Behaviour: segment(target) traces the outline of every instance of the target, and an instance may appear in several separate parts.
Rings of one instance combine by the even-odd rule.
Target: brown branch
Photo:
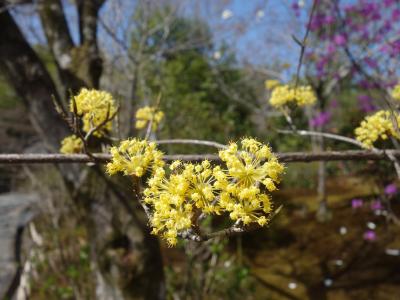
[[[300,46],[300,54],[298,63],[296,73],[295,87],[299,86],[298,85],[300,75],[301,67],[303,63],[303,59],[305,51],[308,36],[310,31],[312,19],[317,6],[318,1],[314,0],[306,29],[306,31],[302,41],[299,41],[293,34],[292,37],[296,43]]]
[[[163,140],[159,140],[155,141],[154,142],[159,145],[166,144],[187,144],[198,145],[214,147],[218,149],[226,149],[227,147],[228,146],[212,141],[203,140],[191,139],[167,139]]]
[[[322,132],[313,131],[305,130],[299,130],[295,129],[297,130],[277,130],[278,133],[287,134],[291,134],[303,136],[311,136],[324,137],[330,139],[337,140],[352,144],[362,148],[363,144],[355,139],[335,134]]]
[[[278,153],[276,154],[279,160],[286,163],[299,162],[333,161],[360,161],[371,160],[375,161],[380,160],[389,160],[388,153],[392,156],[400,159],[400,150],[379,150],[375,151],[363,150],[347,150],[345,151],[328,151],[316,153],[304,152],[294,152]],[[0,154],[0,164],[42,163],[88,163],[94,161],[88,155],[84,154]],[[212,161],[220,161],[219,157],[214,154],[178,154],[174,155],[165,155],[164,158],[167,161],[179,160],[186,161],[200,161],[206,159]],[[104,153],[96,153],[91,154],[97,163],[105,163],[111,160],[111,155]]]

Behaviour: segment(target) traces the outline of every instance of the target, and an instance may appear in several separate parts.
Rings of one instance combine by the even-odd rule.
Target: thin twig
[[[160,140],[154,141],[155,143],[159,145],[166,144],[191,144],[196,145],[209,146],[214,147],[220,149],[227,149],[227,146],[213,141],[202,140],[192,139],[163,139],[165,140]]]
[[[208,233],[203,233],[194,239],[193,240],[197,241],[201,241],[201,242],[218,237],[226,237],[242,233],[251,231],[262,228],[258,223],[254,223],[248,226],[243,226],[240,222],[236,221],[231,227],[219,231]],[[279,213],[282,209],[283,206],[281,205],[269,216],[269,220],[272,221]]]
[[[296,43],[300,46],[300,54],[298,63],[297,68],[296,75],[295,88],[297,88],[302,64],[306,46],[308,36],[310,31],[312,19],[317,6],[317,0],[314,0],[308,22],[305,34],[302,41],[299,41],[293,34],[292,37]]]
[[[289,130],[277,130],[277,132],[285,134],[297,134],[301,136],[318,136],[341,141],[355,145],[359,147],[364,148],[363,147],[362,143],[356,140],[357,139],[350,138],[335,134],[329,133],[312,131],[304,130],[295,130],[297,131]]]
[[[161,94],[160,92],[157,98],[156,105],[154,107],[154,111],[151,115],[151,118],[148,124],[146,131],[145,138],[143,139],[148,140],[151,134],[153,127],[153,126],[155,115],[159,107],[161,99]]]

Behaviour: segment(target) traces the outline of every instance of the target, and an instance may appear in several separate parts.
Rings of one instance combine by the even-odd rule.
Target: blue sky
[[[304,35],[304,23],[307,17],[306,11],[311,1],[304,0],[304,12],[300,18],[296,18],[291,7],[293,0],[200,0],[174,0],[182,6],[182,12],[191,17],[195,15],[207,21],[211,27],[216,44],[224,42],[229,44],[236,53],[239,61],[260,65],[268,66],[285,63],[291,65],[284,77],[288,77],[293,72],[299,55],[299,48],[291,38],[293,34],[300,38]],[[45,40],[38,17],[33,14],[32,8],[18,9],[18,19],[23,28],[26,35],[32,43],[43,43]],[[118,17],[110,14],[111,8],[119,3],[123,5],[121,22],[115,24],[119,38],[126,39],[125,31],[129,24],[129,16],[134,11],[135,1],[129,0],[108,0],[101,13],[105,21]],[[77,42],[78,36],[76,11],[69,1],[63,1],[73,38]],[[99,33],[103,43],[107,43],[107,37],[105,32],[100,26]]]

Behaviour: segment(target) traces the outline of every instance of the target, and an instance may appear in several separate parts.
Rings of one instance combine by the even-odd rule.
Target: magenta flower
[[[355,209],[359,208],[363,206],[363,199],[352,199],[351,204],[353,209]]]
[[[337,108],[339,104],[338,100],[336,99],[332,99],[330,102],[330,107],[333,108]]]
[[[337,34],[334,38],[334,43],[338,46],[342,46],[346,44],[347,40],[345,35],[343,34]]]
[[[373,201],[372,201],[371,205],[371,209],[374,211],[382,210],[383,208],[383,206],[380,200],[375,200]]]
[[[323,126],[327,124],[330,121],[331,117],[331,113],[329,112],[322,112],[317,115],[317,116],[310,120],[310,125],[315,127],[319,126]]]
[[[367,113],[375,110],[376,109],[374,105],[372,103],[372,99],[367,95],[359,95],[358,98],[359,104],[362,111],[367,112]]]
[[[327,50],[327,54],[329,55],[333,54],[336,50],[336,46],[334,44],[330,43],[329,45],[328,43]]]
[[[387,7],[392,5],[397,1],[393,0],[383,0],[384,5]]]
[[[376,233],[372,230],[367,230],[363,235],[364,240],[369,241],[371,242],[376,240],[377,238]]]
[[[389,196],[391,196],[397,193],[397,186],[393,183],[388,185],[387,185],[384,190],[385,194]]]
[[[400,20],[400,9],[398,8],[397,8],[392,11],[392,15],[391,18],[392,22],[396,22]]]

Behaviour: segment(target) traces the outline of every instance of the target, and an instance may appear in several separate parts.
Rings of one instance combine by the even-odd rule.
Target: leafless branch
[[[348,143],[353,144],[359,147],[363,148],[363,144],[354,139],[339,135],[329,133],[312,131],[302,130],[295,130],[297,131],[289,130],[276,130],[280,133],[287,134],[293,134],[303,136],[318,136],[341,141]]]
[[[189,144],[207,146],[214,147],[218,149],[226,149],[227,147],[228,146],[212,141],[203,140],[191,139],[167,139],[163,140],[158,140],[154,142],[159,145],[166,144]]]
[[[302,41],[300,41],[293,35],[292,37],[296,43],[300,46],[300,54],[296,73],[295,88],[296,86],[297,88],[300,75],[301,68],[305,51],[308,36],[310,31],[312,19],[317,6],[318,1],[314,0],[313,3],[310,14],[305,34]]]
[[[277,156],[280,161],[285,163],[302,162],[331,161],[361,161],[370,160],[374,161],[381,160],[389,160],[388,153],[395,158],[400,159],[400,150],[378,150],[374,151],[368,150],[325,151],[317,153],[303,152],[297,152],[277,153]],[[88,155],[84,154],[0,154],[0,164],[25,164],[48,163],[88,163],[93,161]],[[200,161],[206,159],[212,161],[220,161],[219,157],[214,154],[178,154],[174,155],[165,155],[164,158],[167,161],[179,160],[186,161]],[[92,153],[96,163],[105,163],[111,160],[111,155],[104,153]]]
[[[226,237],[246,232],[249,232],[261,228],[260,224],[254,223],[248,226],[244,226],[244,225],[237,221],[231,226],[231,227],[217,231],[208,233],[200,233],[202,232],[195,233],[193,229],[188,231],[181,237],[188,239],[199,242],[203,242],[217,237]],[[281,205],[273,212],[269,216],[269,220],[272,221],[281,210],[283,206]]]

